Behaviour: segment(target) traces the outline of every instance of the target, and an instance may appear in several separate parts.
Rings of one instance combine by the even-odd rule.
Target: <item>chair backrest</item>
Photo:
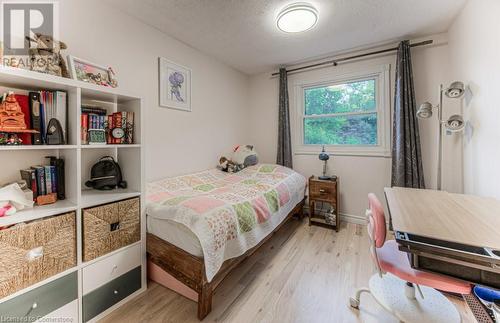
[[[383,273],[379,263],[376,249],[380,248],[384,245],[386,236],[386,225],[384,211],[382,206],[375,194],[371,193],[368,195],[369,205],[369,209],[366,210],[367,222],[367,227],[368,233],[370,240],[370,253],[376,267],[381,277]]]
[[[386,222],[384,212],[382,205],[374,193],[368,193],[369,209],[371,215],[368,220],[371,225],[371,229],[373,232],[372,238],[374,242],[376,248],[380,248],[384,245],[386,237]]]

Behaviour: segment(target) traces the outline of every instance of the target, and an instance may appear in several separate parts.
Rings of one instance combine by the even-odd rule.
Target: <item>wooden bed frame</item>
[[[282,222],[267,236],[257,245],[242,255],[238,257],[226,260],[222,265],[220,269],[211,282],[208,282],[205,273],[205,268],[203,259],[192,255],[178,247],[163,240],[152,234],[147,233],[147,252],[149,261],[155,264],[185,285],[198,293],[198,318],[201,320],[210,313],[212,304],[212,296],[214,291],[224,279],[237,265],[250,256],[282,227],[292,216],[298,215],[301,220],[304,215],[302,214],[305,198],[296,205]]]

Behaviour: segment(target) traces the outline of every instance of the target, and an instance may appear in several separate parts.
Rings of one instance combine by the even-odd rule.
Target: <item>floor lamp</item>
[[[434,108],[438,110],[439,133],[439,144],[437,180],[437,189],[441,191],[442,185],[442,174],[441,170],[442,168],[443,146],[443,125],[449,132],[458,132],[464,130],[464,121],[462,115],[452,115],[447,120],[443,120],[443,94],[449,98],[456,99],[461,98],[464,94],[465,90],[464,83],[456,81],[446,88],[441,84],[439,88],[439,104],[435,106],[428,102],[425,102],[421,104],[416,114],[418,118],[425,119],[430,118],[433,114],[432,110]]]

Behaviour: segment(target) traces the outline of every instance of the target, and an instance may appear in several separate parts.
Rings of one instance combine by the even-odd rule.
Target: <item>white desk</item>
[[[487,247],[500,250],[500,201],[495,199],[468,195],[447,193],[442,191],[402,188],[385,188],[385,194],[394,230],[442,240],[454,242],[481,247]]]
[[[460,194],[454,194],[441,191],[401,188],[386,188],[385,193],[396,239],[400,250],[409,253],[412,266],[418,269],[441,273],[471,282],[500,288],[500,201],[494,199]]]

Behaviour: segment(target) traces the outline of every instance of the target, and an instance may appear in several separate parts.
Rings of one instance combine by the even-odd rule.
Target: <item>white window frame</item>
[[[338,85],[353,82],[367,80],[375,80],[376,110],[372,111],[377,113],[377,145],[324,145],[327,152],[332,155],[378,156],[385,157],[390,157],[390,113],[391,109],[390,102],[390,64],[370,67],[340,75],[333,75],[319,79],[318,78],[298,81],[294,84],[294,112],[295,126],[292,130],[294,134],[294,154],[303,155],[318,154],[323,145],[319,144],[304,144],[304,125],[305,109],[304,90],[311,88],[333,85]],[[368,113],[369,111],[364,112],[350,112],[337,115],[355,115]],[[320,117],[332,115],[326,114]]]

